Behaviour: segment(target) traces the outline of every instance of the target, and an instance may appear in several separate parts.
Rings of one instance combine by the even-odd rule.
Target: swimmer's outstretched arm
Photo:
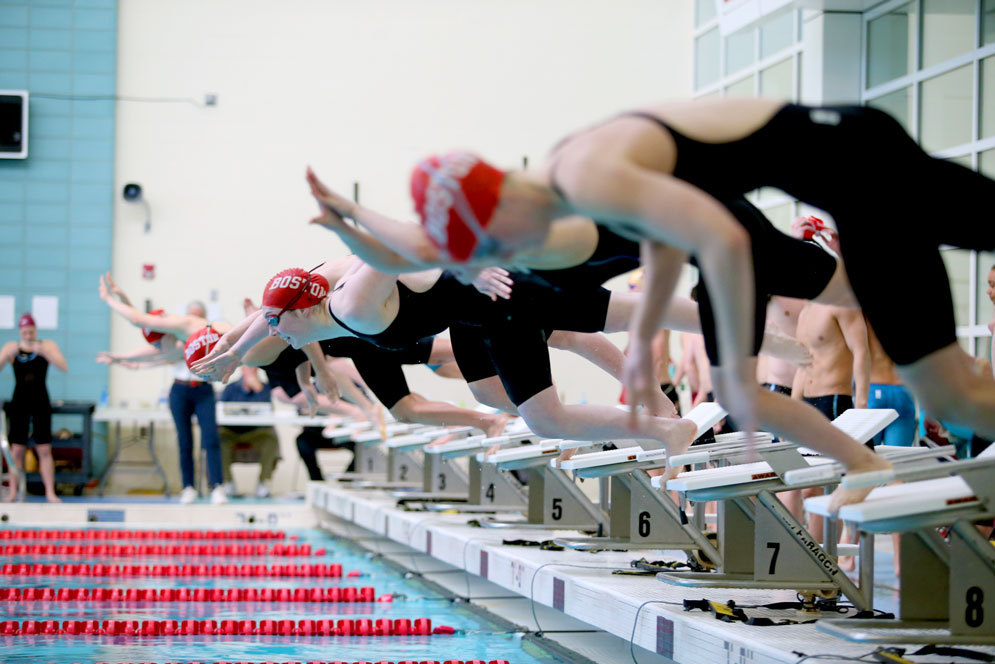
[[[321,182],[309,166],[306,176],[312,194],[319,205],[320,214],[309,222],[326,228],[338,234],[340,238],[360,259],[382,272],[394,274],[424,270],[427,266],[417,260],[418,251],[417,234],[411,233],[409,229],[420,231],[420,227],[390,219],[362,206],[335,192]],[[395,241],[385,243],[386,238],[376,233],[375,228],[386,230]],[[346,223],[346,219],[352,219],[367,228],[370,233]]]
[[[171,333],[183,338],[189,336],[204,326],[207,321],[197,316],[188,315],[180,316],[162,316],[147,314],[113,296],[105,281],[105,277],[101,274],[99,291],[100,297],[113,310],[122,316],[134,326],[164,333]]]
[[[102,351],[98,353],[97,362],[106,364],[125,363],[136,363],[144,365],[150,365],[154,363],[172,363],[183,359],[183,348],[178,344],[171,348],[160,349],[150,345],[122,353],[112,353],[108,351]]]

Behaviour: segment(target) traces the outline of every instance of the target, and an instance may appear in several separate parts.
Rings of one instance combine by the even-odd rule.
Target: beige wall
[[[308,163],[332,186],[348,192],[358,180],[363,203],[404,219],[412,216],[406,188],[409,168],[425,152],[471,147],[501,166],[516,167],[525,155],[535,163],[564,134],[626,108],[665,98],[691,94],[691,5],[683,0],[476,0],[372,0],[348,2],[336,0],[121,0],[119,23],[119,95],[202,99],[205,92],[219,95],[217,107],[121,102],[118,107],[116,180],[141,182],[152,209],[152,231],[143,233],[141,210],[119,201],[116,213],[113,271],[132,297],[176,310],[188,298],[208,299],[216,291],[222,319],[237,321],[243,296],[258,298],[267,277],[290,264],[308,267],[344,253],[344,247],[332,234],[305,225],[314,210],[302,178]],[[611,402],[619,386],[576,360],[555,357],[557,383],[569,400]],[[111,400],[154,403],[169,380],[162,370],[134,373],[112,370]],[[466,387],[416,368],[410,372],[412,388],[435,397],[470,402]],[[112,347],[122,351],[142,341],[137,332],[116,318],[112,328]],[[141,263],[156,263],[155,281],[140,280]]]

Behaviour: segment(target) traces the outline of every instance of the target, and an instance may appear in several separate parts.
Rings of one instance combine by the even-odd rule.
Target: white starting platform
[[[344,485],[312,483],[308,489],[308,504],[314,508],[320,522],[334,529],[347,525],[350,532],[369,531],[382,548],[391,547],[384,539],[427,554],[449,569],[462,570],[624,640],[646,650],[636,652],[637,661],[647,661],[649,651],[681,664],[755,664],[794,663],[806,656],[819,655],[818,662],[877,661],[867,654],[876,647],[844,640],[818,630],[817,623],[762,626],[722,622],[713,613],[683,610],[684,600],[707,600],[722,603],[732,600],[742,607],[797,600],[793,591],[689,588],[659,583],[653,576],[616,575],[613,571],[630,569],[630,561],[639,558],[681,560],[684,554],[652,551],[601,552],[597,555],[573,550],[551,551],[533,547],[503,545],[503,540],[529,540],[577,536],[577,531],[547,531],[538,536],[535,530],[515,529],[489,530],[468,525],[468,515],[402,511],[386,492],[355,490]],[[749,617],[803,622],[814,618],[841,618],[840,614],[813,615],[794,610],[746,608]],[[914,662],[966,662],[971,660],[946,654],[916,656]],[[630,662],[628,652],[618,652],[611,662]],[[971,646],[972,651],[995,654],[995,647]],[[910,654],[922,646],[908,645]],[[901,641],[887,644],[901,647]]]

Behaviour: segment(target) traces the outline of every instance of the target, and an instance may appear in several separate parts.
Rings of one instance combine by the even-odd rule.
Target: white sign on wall
[[[0,295],[0,329],[13,329],[15,318],[15,297],[11,295]]]
[[[58,328],[58,296],[33,296],[32,301],[32,314],[34,318],[38,329],[43,330],[53,330]]]

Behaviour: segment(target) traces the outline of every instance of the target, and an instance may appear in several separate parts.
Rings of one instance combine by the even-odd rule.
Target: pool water
[[[536,645],[460,605],[452,603],[415,578],[407,579],[384,563],[343,541],[318,530],[287,531],[315,550],[326,548],[326,556],[280,556],[213,558],[198,556],[93,557],[48,555],[30,556],[5,556],[2,563],[154,565],[219,563],[286,564],[341,564],[344,572],[358,570],[363,576],[338,578],[154,577],[0,576],[0,588],[260,588],[285,588],[374,587],[376,597],[391,594],[396,600],[388,603],[153,601],[0,601],[0,621],[89,620],[251,620],[398,619],[430,618],[433,627],[445,625],[456,629],[455,635],[369,637],[365,636],[157,636],[43,635],[0,636],[0,664],[128,662],[233,662],[386,661],[507,660],[512,664],[545,664],[561,660],[541,651]],[[68,540],[45,543],[80,543]]]

